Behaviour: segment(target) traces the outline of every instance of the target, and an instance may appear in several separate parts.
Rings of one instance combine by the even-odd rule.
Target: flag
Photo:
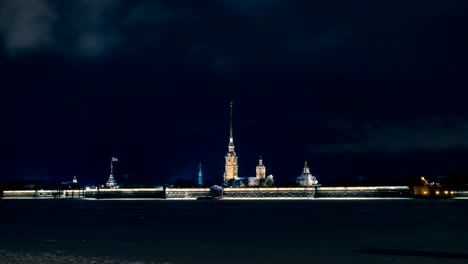
[[[118,162],[118,158],[112,157],[112,162]]]

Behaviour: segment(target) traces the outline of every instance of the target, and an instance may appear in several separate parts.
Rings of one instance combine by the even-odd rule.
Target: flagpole
[[[113,159],[111,156],[111,173],[109,174],[113,175]]]

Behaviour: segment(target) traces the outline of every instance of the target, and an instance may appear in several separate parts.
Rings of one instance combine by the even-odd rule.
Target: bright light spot
[[[448,194],[449,192],[447,190],[443,193]]]
[[[424,191],[423,194],[427,194],[427,191]]]
[[[454,194],[454,191],[451,191],[450,194]]]
[[[89,191],[90,189],[90,187],[86,187],[86,191]]]
[[[436,195],[439,195],[441,193],[438,191],[436,191]]]

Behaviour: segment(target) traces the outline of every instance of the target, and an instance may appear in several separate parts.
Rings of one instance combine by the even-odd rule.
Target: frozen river
[[[129,200],[0,200],[1,219],[0,242],[0,263],[105,263],[332,263],[468,263],[468,200],[318,200],[307,200],[256,201],[248,200],[208,201]]]

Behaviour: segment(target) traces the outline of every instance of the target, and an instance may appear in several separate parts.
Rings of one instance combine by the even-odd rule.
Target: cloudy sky
[[[216,181],[222,177],[225,154],[228,142],[229,102],[234,99],[235,149],[240,156],[240,176],[254,176],[258,156],[262,154],[268,172],[285,181],[300,174],[304,160],[308,160],[320,181],[330,184],[344,178],[438,176],[466,166],[468,142],[468,113],[466,106],[468,32],[466,28],[468,4],[464,0],[441,1],[424,0],[402,1],[349,1],[221,0],[211,1],[99,0],[0,0],[0,47],[2,143],[0,177],[4,179],[41,179],[64,180],[75,175],[89,181],[104,181],[108,173],[108,161],[111,155],[120,157],[115,175],[137,181],[156,182],[167,179],[196,177],[198,163],[202,162],[206,177]]]

